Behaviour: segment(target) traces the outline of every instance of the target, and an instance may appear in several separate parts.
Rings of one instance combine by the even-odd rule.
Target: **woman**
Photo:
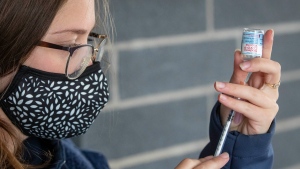
[[[101,15],[99,23],[95,24],[95,7],[94,0],[60,0],[42,1],[26,0],[21,2],[13,0],[1,0],[0,5],[0,54],[0,131],[0,164],[2,168],[98,168],[109,168],[105,157],[98,153],[79,150],[70,141],[65,139],[85,133],[107,101],[109,96],[106,79],[100,64],[102,53],[101,49],[106,41],[106,15],[108,11],[107,2],[103,0],[99,6]],[[237,117],[232,128],[234,132],[227,137],[236,140],[242,147],[256,139],[246,137],[246,135],[256,135],[259,140],[270,140],[274,129],[273,120],[278,110],[276,102],[278,98],[278,89],[269,88],[267,84],[276,84],[280,78],[280,65],[270,59],[274,31],[270,30],[265,35],[263,58],[242,63],[239,50],[235,52],[234,72],[230,83],[216,83],[216,90],[222,93],[219,98],[219,102],[213,110],[211,125],[211,141],[203,151],[199,160],[187,159],[182,161],[176,168],[221,168],[227,163],[227,167],[238,168],[249,166],[249,162],[254,164],[258,168],[270,168],[272,161],[272,149],[269,142],[265,143],[255,142],[250,148],[258,146],[268,152],[260,156],[257,160],[236,158],[235,154],[242,155],[249,153],[239,148],[232,149],[232,142],[226,143],[224,150],[232,155],[229,162],[229,155],[224,153],[217,157],[208,156],[214,152],[219,137],[219,133],[226,120],[228,114],[231,109],[241,113]],[[248,82],[249,86],[238,84],[246,78],[247,72],[254,72]],[[92,32],[93,28],[99,24],[102,35]],[[247,101],[237,100],[228,96],[238,97]],[[91,40],[95,46],[86,44]],[[250,152],[255,156],[255,152]]]

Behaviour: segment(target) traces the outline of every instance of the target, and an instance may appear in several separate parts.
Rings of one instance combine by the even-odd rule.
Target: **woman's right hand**
[[[223,167],[229,161],[229,157],[228,153],[222,153],[222,154],[216,157],[212,156],[208,156],[204,158],[198,159],[185,159],[178,164],[175,168],[176,169],[219,169]]]
[[[267,30],[264,36],[264,41],[262,57],[261,58],[257,58],[247,61],[242,61],[242,54],[240,50],[236,50],[234,56],[234,68],[232,77],[229,83],[223,83],[217,82],[215,86],[216,90],[221,93],[219,96],[219,100],[221,104],[220,113],[222,124],[225,125],[228,118],[229,113],[233,110],[240,113],[236,113],[230,128],[230,131],[237,131],[245,135],[253,135],[264,134],[268,132],[273,121],[279,109],[277,102],[279,96],[279,92],[278,88],[280,84],[281,71],[281,67],[278,62],[271,60],[271,56],[273,44],[274,30]],[[249,73],[252,73],[247,83],[243,83]]]

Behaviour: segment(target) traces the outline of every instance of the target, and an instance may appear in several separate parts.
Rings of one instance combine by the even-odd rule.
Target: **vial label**
[[[249,60],[256,57],[260,57],[262,56],[263,40],[264,35],[264,31],[259,29],[253,29],[245,28],[243,34],[242,39],[241,50],[244,58],[243,59],[245,60]]]

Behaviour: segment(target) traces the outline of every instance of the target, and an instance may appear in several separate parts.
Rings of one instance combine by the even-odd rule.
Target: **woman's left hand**
[[[208,156],[204,158],[196,159],[185,159],[180,162],[175,168],[176,169],[219,169],[225,166],[225,165],[229,160],[229,154],[227,153],[223,153],[218,156],[214,157],[215,156]]]
[[[215,82],[215,89],[220,92],[219,99],[221,104],[220,113],[223,125],[225,125],[226,121],[231,110],[234,110],[236,113],[230,130],[236,130],[246,135],[263,134],[267,132],[279,109],[277,102],[279,95],[278,89],[280,81],[281,72],[281,68],[280,64],[274,61],[270,60],[272,51],[274,31],[272,30],[267,30],[264,36],[263,53],[262,58],[257,58],[243,62],[240,50],[235,51],[234,58],[234,70],[231,78],[230,83]],[[247,83],[243,83],[246,78],[248,73],[252,73]]]

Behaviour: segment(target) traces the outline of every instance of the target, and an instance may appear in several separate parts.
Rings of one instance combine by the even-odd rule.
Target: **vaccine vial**
[[[245,61],[253,59],[253,58],[262,57],[263,40],[264,34],[264,30],[258,29],[256,29],[244,28],[242,38],[241,47],[241,51],[244,62]]]

